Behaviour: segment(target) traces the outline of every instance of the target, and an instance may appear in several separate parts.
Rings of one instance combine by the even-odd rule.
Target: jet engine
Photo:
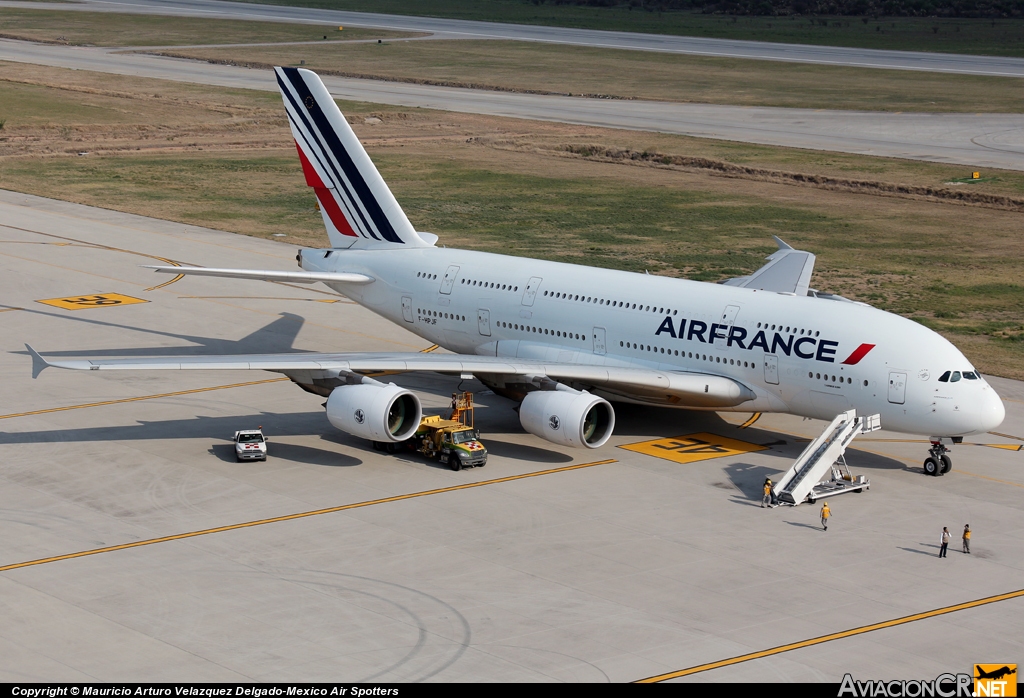
[[[586,391],[580,392],[565,390],[541,390],[528,393],[520,406],[520,421],[525,430],[552,443],[574,447],[597,448],[605,444],[612,434],[615,421],[613,408],[607,401]]]
[[[373,441],[386,442],[400,442],[412,437],[420,425],[422,414],[421,404],[413,393],[394,384],[384,384],[375,382],[340,386],[332,391],[326,404],[327,417],[333,426],[347,433]]]

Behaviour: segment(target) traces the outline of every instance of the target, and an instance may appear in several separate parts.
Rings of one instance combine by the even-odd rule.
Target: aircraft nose
[[[1003,421],[1005,417],[1005,407],[1002,400],[991,386],[987,386],[982,398],[979,413],[979,432],[985,432],[997,428]]]

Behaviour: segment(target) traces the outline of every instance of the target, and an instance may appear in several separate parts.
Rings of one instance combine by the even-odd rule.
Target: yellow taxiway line
[[[43,414],[117,404],[169,397],[179,396],[233,388],[277,382],[290,380],[286,377],[268,379],[215,386],[165,393],[125,398],[82,404],[0,415],[0,419],[5,419]]]
[[[1015,591],[979,599],[855,628],[764,650],[704,664],[639,680],[635,683],[655,683],[683,677],[752,660],[763,658],[828,642],[905,624],[938,616],[1024,596],[1024,588]]]
[[[758,421],[762,414],[761,412],[754,412],[752,416],[737,428],[743,429],[747,428],[751,426]]]
[[[577,464],[488,480],[463,484],[326,508],[189,532],[82,551],[1,566],[0,572],[99,554],[229,531],[310,517],[376,505],[491,485],[592,467],[617,462],[614,458]]]

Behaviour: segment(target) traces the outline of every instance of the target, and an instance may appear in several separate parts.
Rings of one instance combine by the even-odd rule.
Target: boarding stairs
[[[870,483],[863,475],[854,478],[846,464],[844,454],[847,447],[857,435],[880,429],[880,415],[858,417],[855,410],[849,410],[838,415],[821,434],[808,445],[790,469],[774,487],[773,492],[780,504],[796,506],[805,501],[814,503],[819,497],[869,489]],[[822,479],[830,472],[832,476],[826,480]]]

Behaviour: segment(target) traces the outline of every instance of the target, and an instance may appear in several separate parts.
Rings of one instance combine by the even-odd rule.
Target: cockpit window
[[[963,377],[968,380],[978,380],[979,378],[978,374],[974,372],[963,372]]]
[[[945,371],[938,379],[939,382],[948,382],[950,377],[951,373],[950,371]]]
[[[951,378],[950,376],[950,382],[958,382],[961,378],[961,374],[959,371],[955,371],[952,374]]]

